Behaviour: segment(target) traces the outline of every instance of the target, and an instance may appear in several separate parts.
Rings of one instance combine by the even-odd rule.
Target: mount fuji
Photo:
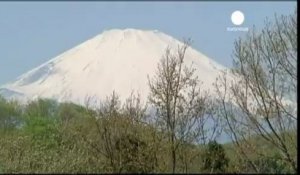
[[[0,94],[8,99],[16,99],[24,102],[38,98],[50,98],[62,102],[70,101],[79,104],[83,105],[88,96],[93,97],[99,100],[103,100],[114,91],[119,95],[121,101],[125,100],[134,91],[140,93],[141,99],[145,102],[149,93],[148,80],[148,76],[151,77],[155,74],[158,64],[167,47],[176,48],[184,43],[164,33],[154,30],[120,29],[113,29],[104,32],[63,53],[43,64],[18,77],[15,81],[6,84],[0,87]],[[186,52],[184,64],[188,66],[192,65],[196,70],[196,74],[202,83],[202,89],[211,90],[216,79],[220,74],[222,70],[226,70],[226,67],[222,66],[198,51],[190,47]]]

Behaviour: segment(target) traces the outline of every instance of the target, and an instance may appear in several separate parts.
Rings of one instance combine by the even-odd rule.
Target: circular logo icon
[[[234,11],[231,16],[231,20],[234,25],[241,25],[244,21],[244,14],[240,11],[236,10],[238,11]]]

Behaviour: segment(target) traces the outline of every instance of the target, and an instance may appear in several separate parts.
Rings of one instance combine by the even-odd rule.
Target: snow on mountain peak
[[[15,82],[4,85],[2,89],[6,88],[6,92],[18,92],[23,94],[26,98],[31,99],[35,97],[54,98],[60,101],[70,101],[81,104],[85,103],[86,97],[92,96],[98,99],[103,99],[114,91],[120,95],[121,101],[128,97],[132,91],[139,92],[144,101],[149,93],[147,76],[152,77],[155,73],[159,62],[167,47],[175,48],[182,43],[176,39],[164,33],[154,30],[141,30],[129,28],[127,29],[115,29],[107,30],[102,33],[63,53],[43,64],[20,76]],[[219,71],[225,68],[199,52],[190,47],[186,53],[185,63],[188,65],[193,64],[197,71],[196,73],[202,82],[205,89],[211,89],[213,83],[220,72]]]

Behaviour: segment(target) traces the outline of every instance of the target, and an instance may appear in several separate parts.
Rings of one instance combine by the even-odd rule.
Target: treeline
[[[251,30],[245,38],[240,38],[236,41],[234,51],[234,66],[231,71],[232,75],[237,77],[227,76],[226,72],[216,80],[213,99],[210,91],[203,91],[201,83],[195,73],[197,68],[184,65],[185,53],[190,44],[189,40],[175,50],[168,48],[158,65],[156,75],[149,78],[150,93],[147,103],[143,104],[137,93],[133,94],[124,102],[120,101],[118,95],[114,93],[97,106],[92,105],[91,98],[87,98],[85,107],[71,103],[60,103],[47,99],[39,99],[23,105],[0,98],[0,172],[7,173],[25,172],[30,173],[103,173],[107,172],[118,173],[160,173],[165,172],[180,173],[297,173],[297,140],[296,136],[297,128],[296,103],[297,73],[296,69],[297,57],[297,10],[292,15],[276,17],[274,21],[267,21],[265,27],[261,31]],[[220,144],[216,141],[222,132],[230,136],[231,142],[226,144]]]
[[[170,167],[168,163],[170,158],[169,154],[170,144],[166,138],[166,132],[159,131],[149,125],[142,122],[139,118],[146,114],[138,108],[126,108],[129,106],[119,107],[117,96],[112,95],[105,103],[99,111],[92,110],[70,103],[63,103],[59,104],[51,100],[41,99],[32,102],[24,108],[13,102],[7,102],[2,97],[0,101],[1,121],[0,164],[1,172],[9,173],[22,172],[26,173],[35,172],[43,173],[48,172],[87,172],[91,173],[108,172],[115,172],[119,173],[126,172],[170,172]],[[206,156],[207,160],[202,160],[202,152],[199,146],[187,143],[182,143],[182,147],[178,151],[178,161],[177,166],[178,172],[198,172],[210,167],[208,163],[201,164],[204,161],[211,161],[210,156]],[[216,165],[215,171],[223,171],[228,164],[228,159],[224,157],[220,165]],[[224,156],[225,151],[213,145],[211,149],[215,149],[215,153]],[[218,155],[215,155],[216,160],[219,161]]]
[[[100,111],[90,110],[84,107],[70,103],[58,103],[52,100],[41,99],[32,102],[24,108],[13,102],[8,102],[0,98],[0,116],[1,120],[0,139],[0,169],[2,173],[15,173],[19,172],[30,173],[49,173],[53,172],[60,173],[97,173],[112,172],[116,173],[135,172],[145,173],[162,172],[172,172],[170,150],[171,144],[167,138],[167,133],[158,130],[154,127],[142,122],[140,118],[147,117],[140,108],[127,108],[125,104],[121,109],[117,96],[112,95]],[[222,145],[212,141],[207,144],[197,144],[182,142],[177,151],[177,157],[176,172],[194,173],[201,172],[213,173],[240,172],[255,172],[247,161],[238,159],[235,146],[230,143]],[[294,172],[281,158],[273,147],[260,140],[252,138],[252,144],[256,144],[261,151],[268,150],[269,158],[256,157],[254,153],[252,159],[261,168],[259,172],[270,173]]]

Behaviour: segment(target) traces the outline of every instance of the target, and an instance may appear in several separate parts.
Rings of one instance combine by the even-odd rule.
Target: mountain
[[[172,37],[164,33],[157,31],[148,30],[126,29],[122,30],[118,29],[104,31],[104,32],[71,49],[18,77],[16,81],[4,85],[0,87],[0,93],[5,97],[9,99],[15,98],[21,101],[26,101],[40,97],[47,98],[52,98],[61,101],[71,101],[78,104],[84,104],[87,97],[92,96],[98,100],[104,99],[114,91],[120,95],[120,99],[123,100],[128,97],[132,91],[139,92],[142,100],[146,100],[149,92],[148,83],[148,76],[152,78],[157,69],[157,65],[162,57],[167,47],[176,48],[183,43]],[[199,52],[192,48],[188,48],[186,55],[184,64],[188,66],[192,64],[197,69],[196,74],[202,82],[204,89],[211,90],[216,77],[220,74],[220,70],[225,70],[226,68]]]

